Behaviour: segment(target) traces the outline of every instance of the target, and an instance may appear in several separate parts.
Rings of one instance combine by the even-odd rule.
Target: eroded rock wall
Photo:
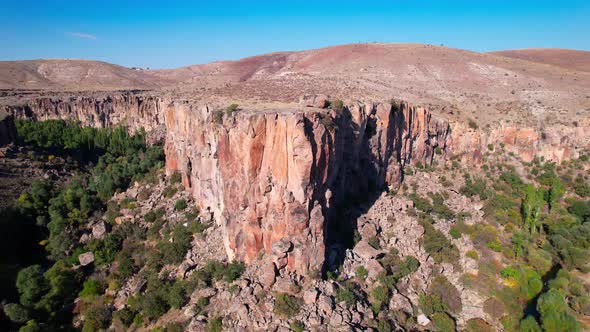
[[[474,129],[461,122],[450,123],[431,114],[428,110],[403,103],[395,105],[384,103],[354,103],[340,111],[308,107],[267,111],[239,111],[216,122],[213,107],[186,102],[171,102],[163,98],[129,92],[119,92],[100,96],[41,97],[4,108],[17,118],[78,120],[84,125],[103,127],[119,124],[127,125],[132,130],[142,127],[149,131],[165,127],[167,173],[181,171],[184,185],[192,194],[203,213],[211,213],[225,231],[224,242],[229,257],[250,262],[261,253],[271,255],[279,268],[285,267],[303,273],[319,269],[324,262],[328,222],[338,222],[331,213],[342,203],[388,187],[396,187],[403,179],[405,165],[421,162],[424,166],[457,154],[466,162],[479,162],[491,143],[496,148],[503,144],[505,149],[528,161],[537,155],[556,161],[577,157],[580,152],[590,148],[589,118],[574,127],[552,125],[542,128],[501,126],[497,128]]]
[[[466,123],[452,123],[452,135],[451,150],[452,154],[461,156],[463,161],[472,162],[479,162],[484,154],[491,149],[504,148],[507,152],[512,153],[526,162],[530,162],[536,157],[542,157],[546,160],[551,160],[558,163],[568,159],[576,158],[590,149],[590,118],[581,120],[576,126],[566,126],[562,124],[548,124],[542,128],[505,125],[494,128],[478,129],[469,128]]]
[[[123,123],[132,130],[143,128],[147,131],[155,129],[163,124],[163,118],[161,108],[165,102],[159,97],[141,95],[130,92],[120,92],[99,96],[87,96],[79,95],[56,97],[42,97],[30,99],[14,105],[5,106],[5,111],[19,119],[31,119],[37,121],[52,119],[59,119],[79,121],[82,125],[102,128]]]
[[[274,112],[257,112],[241,111],[216,123],[208,106],[196,107],[185,104],[172,104],[165,111],[167,172],[180,171],[183,175],[183,183],[193,194],[203,211],[210,211],[226,229],[226,248],[229,256],[250,262],[261,253],[275,255],[278,268],[285,267],[303,273],[320,269],[324,261],[326,230],[331,208],[351,195],[361,195],[375,189],[395,186],[401,181],[403,168],[407,163],[419,161],[429,165],[437,155],[444,156],[450,132],[447,122],[434,119],[428,111],[403,104],[394,106],[390,104],[357,104],[340,112],[308,108],[301,110]]]

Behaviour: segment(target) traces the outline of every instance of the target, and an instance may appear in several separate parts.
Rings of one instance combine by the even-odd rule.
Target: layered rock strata
[[[30,99],[18,104],[4,106],[4,110],[19,120],[25,118],[40,121],[52,119],[59,119],[79,121],[82,125],[102,128],[120,124],[124,124],[132,130],[143,128],[147,131],[157,128],[163,124],[163,118],[160,109],[162,102],[161,98],[134,93],[129,91],[99,96],[90,96],[76,95],[60,97],[42,97]]]
[[[543,128],[503,126],[483,130],[473,128],[462,122],[451,122],[435,117],[425,109],[404,104],[370,103],[354,103],[340,111],[323,109],[327,101],[315,97],[310,105],[274,111],[241,110],[231,115],[224,115],[214,107],[186,102],[171,102],[164,98],[129,91],[94,96],[41,97],[2,107],[16,118],[28,118],[36,120],[65,119],[80,121],[84,125],[103,127],[120,124],[128,126],[132,130],[144,127],[147,131],[165,127],[167,172],[182,172],[184,185],[192,194],[203,213],[211,213],[225,230],[225,244],[229,257],[250,262],[261,253],[272,254],[276,265],[304,273],[321,268],[324,261],[329,222],[340,222],[334,214],[339,205],[362,198],[375,191],[397,186],[403,178],[403,170],[407,164],[419,162],[427,166],[440,159],[459,155],[464,162],[478,162],[489,149],[502,147],[528,162],[538,155],[557,162],[577,156],[590,148],[589,118],[574,126],[553,125]]]
[[[287,112],[257,112],[241,111],[216,123],[213,114],[206,106],[195,108],[185,105],[171,105],[165,110],[167,172],[182,172],[184,185],[190,190],[203,210],[211,212],[226,229],[225,246],[230,257],[250,262],[261,253],[278,255],[277,265],[303,273],[320,269],[324,261],[327,221],[331,216],[331,209],[348,198],[367,194],[375,190],[397,185],[403,177],[403,168],[406,163],[419,161],[429,166],[437,156],[444,156],[450,136],[448,122],[434,119],[427,110],[402,104],[357,104],[340,112],[309,108]]]

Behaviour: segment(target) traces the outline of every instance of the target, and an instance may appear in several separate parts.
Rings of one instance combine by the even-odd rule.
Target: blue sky
[[[0,60],[51,58],[80,58],[100,60],[123,65],[156,68],[169,68],[226,59],[235,59],[266,52],[315,48],[338,44],[362,42],[407,42],[436,44],[478,51],[536,47],[554,47],[590,50],[590,1],[530,1],[506,0],[486,1],[479,0],[463,1],[367,1],[296,1],[110,1],[22,1],[3,0],[0,9]]]

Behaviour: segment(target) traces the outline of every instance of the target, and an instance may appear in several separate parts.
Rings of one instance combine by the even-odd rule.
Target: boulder
[[[417,321],[420,326],[428,326],[431,322],[429,318],[425,315],[423,314],[421,314],[417,316]]]
[[[329,100],[327,96],[322,94],[318,94],[320,95],[305,95],[300,98],[300,105],[303,107],[326,108],[329,106]]]
[[[365,265],[366,270],[367,268],[368,274],[368,278],[374,280],[376,280],[379,274],[385,270],[379,262],[375,259],[370,259]]]
[[[272,254],[279,256],[284,256],[282,255],[288,252],[292,249],[292,244],[289,240],[283,239],[282,240],[275,242],[271,247]]]
[[[393,310],[401,311],[405,312],[412,315],[413,309],[412,305],[408,298],[404,296],[399,293],[395,293],[392,297],[390,303],[390,308]]]
[[[316,288],[313,289],[305,291],[303,295],[303,299],[305,304],[311,304],[315,303],[318,297],[319,293]]]
[[[299,286],[297,286],[293,280],[289,278],[279,278],[274,285],[273,289],[278,292],[293,295],[297,295],[301,290]]]
[[[100,221],[92,227],[92,234],[94,238],[98,239],[102,239],[106,233],[106,231],[107,231],[105,222],[101,221]]]
[[[264,289],[269,289],[274,285],[276,278],[277,273],[277,269],[274,263],[270,262],[265,264],[260,268],[260,271],[259,280],[262,285]]]
[[[86,266],[94,262],[95,258],[94,253],[92,252],[85,252],[87,253],[80,254],[78,257],[79,261],[81,266]]]
[[[366,240],[362,240],[357,243],[353,250],[355,254],[366,260],[372,259],[377,257],[382,252],[378,250],[369,245],[369,244]]]
[[[321,294],[318,300],[318,310],[325,315],[329,315],[333,311],[334,307],[334,302],[332,298],[328,296],[322,295]]]

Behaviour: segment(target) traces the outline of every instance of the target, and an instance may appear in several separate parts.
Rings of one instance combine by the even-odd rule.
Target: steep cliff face
[[[403,103],[395,105],[384,103],[354,103],[340,111],[308,107],[270,111],[244,110],[221,117],[212,107],[185,102],[170,102],[163,98],[126,92],[102,96],[39,98],[4,108],[17,118],[78,120],[84,125],[102,127],[123,123],[133,130],[142,127],[149,131],[165,126],[166,172],[181,172],[184,185],[192,194],[203,213],[211,213],[225,231],[224,242],[229,257],[251,262],[261,251],[271,256],[279,268],[286,268],[303,273],[319,269],[324,264],[327,241],[330,235],[328,224],[340,222],[335,214],[341,204],[369,196],[372,192],[398,186],[403,179],[405,165],[421,162],[424,166],[457,154],[466,162],[479,162],[491,143],[497,148],[502,143],[505,149],[528,162],[538,155],[556,161],[579,156],[579,151],[590,149],[589,119],[585,120],[576,127],[548,126],[542,130],[530,127],[504,127],[476,130],[461,122],[450,123],[431,114],[428,110]]]
[[[581,153],[590,149],[590,131],[586,130],[590,127],[590,119],[584,119],[575,126],[567,126],[559,124],[546,126],[540,129],[532,127],[502,126],[486,130],[475,130],[462,123],[452,123],[451,154],[462,156],[462,160],[469,162],[479,162],[483,154],[492,146],[496,148],[503,147],[506,151],[514,154],[526,162],[532,161],[536,156],[559,163],[565,160],[579,157]]]
[[[163,119],[160,109],[163,102],[159,97],[145,96],[131,92],[121,92],[102,96],[82,96],[78,95],[67,97],[42,97],[28,100],[17,105],[5,106],[5,110],[17,118],[27,118],[39,121],[51,119],[63,119],[80,121],[83,126],[104,127],[120,124],[126,124],[131,130],[143,128],[147,131],[154,129],[163,124]]]
[[[181,171],[185,185],[193,194],[203,211],[211,211],[226,230],[226,248],[229,256],[249,262],[261,252],[273,255],[279,268],[284,267],[303,273],[321,268],[324,258],[327,224],[332,208],[348,197],[365,193],[399,183],[404,165],[417,160],[430,165],[439,151],[442,157],[451,130],[446,122],[434,120],[428,111],[403,104],[394,106],[390,104],[357,104],[341,112],[313,109],[297,110],[286,112],[256,112],[242,111],[230,116],[225,116],[221,123],[214,123],[208,107],[193,108],[187,105],[172,105],[165,110],[167,168],[168,172]]]

